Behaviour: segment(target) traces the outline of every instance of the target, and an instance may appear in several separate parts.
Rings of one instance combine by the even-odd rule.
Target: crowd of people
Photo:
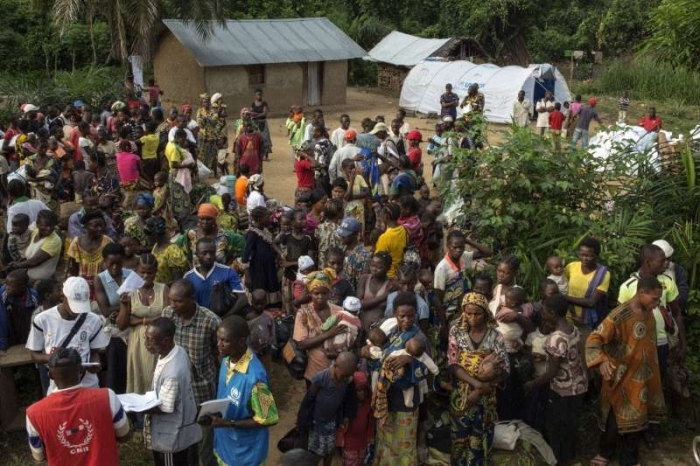
[[[5,280],[0,292],[0,352],[15,344],[31,349],[43,398],[27,410],[27,429],[32,456],[53,464],[118,465],[118,442],[129,438],[131,429],[139,429],[156,465],[260,465],[268,459],[269,430],[280,418],[274,394],[282,380],[269,380],[272,364],[286,364],[292,376],[305,382],[306,393],[296,411],[296,426],[280,464],[330,464],[339,453],[345,465],[418,465],[437,454],[445,464],[478,466],[495,460],[496,421],[514,421],[548,464],[568,465],[577,457],[576,441],[583,400],[600,392],[602,436],[592,465],[604,466],[617,455],[624,466],[639,464],[639,439],[651,442],[665,411],[662,381],[685,361],[685,337],[682,316],[688,294],[684,270],[670,261],[674,249],[664,239],[641,248],[639,270],[621,282],[617,304],[609,302],[611,274],[601,262],[601,243],[593,237],[580,240],[573,263],[553,255],[545,263],[549,274],[534,297],[517,285],[520,259],[495,252],[472,237],[467,225],[443,221],[441,200],[425,181],[420,131],[412,130],[400,109],[388,126],[382,116],[362,120],[359,132],[344,113],[337,129],[327,128],[322,110],[315,110],[308,123],[302,107],[291,107],[286,127],[297,183],[292,207],[266,197],[262,166],[272,147],[266,122],[268,107],[259,90],[251,107],[242,109],[230,145],[223,95],[203,96],[197,112],[186,104],[163,117],[157,90],[145,101],[110,102],[99,114],[74,101],[63,113],[26,104],[5,133],[2,161],[6,162],[7,232],[4,250]],[[439,159],[453,147],[478,150],[480,144],[468,135],[473,116],[484,111],[484,97],[474,85],[460,104],[448,86],[442,101],[444,115],[426,149],[439,160],[433,166],[433,180],[454,177]],[[154,392],[160,403],[144,412],[126,412],[116,394]],[[218,190],[193,196],[205,170],[226,175]],[[61,220],[57,204],[74,201],[79,209]],[[200,406],[225,400],[219,412],[198,416]],[[466,116],[457,122],[456,105],[464,107]],[[500,256],[495,268],[487,261]]]

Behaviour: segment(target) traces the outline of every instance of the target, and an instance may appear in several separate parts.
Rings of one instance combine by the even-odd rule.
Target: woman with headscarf
[[[328,299],[331,286],[336,277],[335,271],[331,267],[319,271],[310,273],[305,280],[306,289],[311,299],[311,303],[303,304],[296,313],[293,336],[294,340],[297,344],[299,349],[307,353],[308,361],[304,377],[309,385],[313,376],[330,366],[331,362],[323,348],[325,340],[332,338],[346,331],[347,327],[335,325],[326,331],[322,329],[323,323],[330,317],[340,312],[341,308],[329,303]]]
[[[107,169],[107,167],[105,155],[99,152],[94,152],[89,157],[86,169],[95,175],[91,189],[101,196],[106,195],[121,202],[122,196],[118,175]]]
[[[417,434],[419,415],[419,406],[423,401],[423,394],[418,386],[427,374],[427,369],[423,363],[407,353],[407,346],[428,348],[428,340],[416,323],[417,307],[416,294],[412,291],[399,292],[394,301],[394,316],[397,325],[387,332],[387,338],[384,349],[379,376],[373,397],[374,416],[377,420],[376,454],[374,464],[378,466],[409,465],[418,465],[417,450]],[[413,396],[408,403],[405,396],[405,390],[413,387]]]
[[[262,173],[262,155],[264,146],[264,142],[261,135],[253,126],[252,120],[246,120],[243,124],[242,131],[237,138],[234,146],[234,150],[236,157],[236,164],[239,166],[244,164],[248,166],[251,173]]]
[[[106,226],[105,220],[102,212],[97,210],[85,214],[80,221],[82,225],[86,228],[86,233],[79,236],[73,239],[69,246],[66,254],[69,259],[67,269],[68,275],[73,276],[79,276],[83,278],[87,281],[90,288],[91,300],[95,300],[94,283],[94,278],[104,267],[104,263],[102,255],[102,251],[106,245],[113,241],[104,234]]]
[[[207,237],[213,239],[216,245],[216,261],[222,264],[230,264],[232,260],[240,256],[244,246],[244,237],[238,233],[220,228],[216,221],[219,211],[212,203],[204,203],[199,206],[197,214],[198,219],[197,226],[186,230],[179,240],[177,244],[184,249],[191,264],[196,267],[200,264],[195,254],[197,241],[202,238]]]
[[[124,234],[131,237],[137,241],[140,247],[135,253],[140,254],[149,250],[150,243],[145,232],[146,222],[152,215],[152,211],[154,206],[154,198],[152,194],[148,193],[140,193],[136,196],[134,210],[136,214],[126,219],[124,223]]]
[[[274,243],[272,234],[267,228],[271,215],[266,207],[255,207],[250,213],[250,225],[245,238],[245,247],[240,261],[248,270],[247,279],[249,290],[262,289],[266,291],[268,304],[282,304],[281,286],[277,272],[278,262],[285,257],[279,247]]]
[[[219,124],[218,112],[212,108],[210,96],[205,93],[200,95],[201,105],[196,114],[196,120],[199,130],[197,145],[198,159],[203,161],[206,166],[213,170],[215,169],[217,153],[218,153],[217,142],[217,128]]]
[[[257,207],[262,207],[266,208],[267,206],[264,194],[264,177],[260,174],[253,174],[248,180],[248,196],[246,202],[246,212],[250,215],[253,209]]]
[[[451,430],[451,460],[453,465],[464,466],[474,466],[486,464],[487,457],[493,442],[494,428],[496,417],[496,384],[502,376],[502,372],[508,373],[510,369],[502,337],[488,308],[488,300],[484,295],[472,292],[465,295],[462,301],[462,314],[457,322],[450,328],[447,355],[450,372],[457,382],[450,396]],[[482,361],[492,353],[496,353],[492,371],[488,373],[481,373],[477,378]]]
[[[154,244],[151,252],[156,259],[158,264],[154,281],[160,283],[169,284],[182,278],[188,266],[186,256],[182,249],[170,241],[170,237],[165,219],[158,216],[152,216],[146,220],[144,231],[150,242]]]

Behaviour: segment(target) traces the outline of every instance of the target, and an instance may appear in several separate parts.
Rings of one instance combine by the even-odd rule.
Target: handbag
[[[282,437],[277,443],[277,447],[280,452],[284,453],[295,448],[299,448],[299,444],[301,439],[301,434],[298,428],[295,426]]]
[[[282,357],[285,362],[291,376],[296,380],[303,380],[308,360],[306,352],[299,349],[297,344],[291,337],[282,349]]]
[[[509,421],[504,422],[496,422],[494,430],[493,448],[504,450],[513,451],[515,448],[519,435],[517,426]]]
[[[232,308],[236,301],[236,298],[228,288],[224,282],[218,282],[212,285],[210,293],[210,304],[209,309],[218,316],[222,316],[228,312]]]

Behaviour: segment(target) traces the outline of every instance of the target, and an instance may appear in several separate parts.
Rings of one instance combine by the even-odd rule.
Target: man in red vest
[[[119,459],[117,441],[127,441],[129,436],[129,423],[120,402],[112,390],[101,388],[83,388],[80,383],[84,371],[80,354],[74,348],[58,348],[49,359],[49,374],[58,388],[52,394],[28,408],[26,414],[26,424],[32,456],[37,461],[47,460],[49,466],[119,466]]]

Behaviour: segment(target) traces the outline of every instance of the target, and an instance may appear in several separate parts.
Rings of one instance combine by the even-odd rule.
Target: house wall
[[[327,105],[346,104],[348,65],[347,59],[339,61],[328,61],[323,63],[323,79],[321,99],[322,105]]]
[[[153,59],[154,71],[156,82],[164,92],[163,100],[174,103],[185,103],[198,104],[199,100],[198,96],[205,91],[204,69],[199,66],[194,57],[175,37],[171,32],[167,30],[160,39]]]
[[[303,104],[304,68],[307,64],[290,63],[286,64],[270,64],[265,66],[265,85],[248,85],[248,75],[245,66],[234,66],[214,67],[206,69],[205,78],[207,91],[211,94],[218,92],[222,94],[225,103],[228,107],[228,112],[231,118],[238,115],[241,107],[249,107],[254,99],[254,90],[259,87],[264,90],[264,99],[269,103],[271,112],[275,114],[286,114],[289,107],[294,104]]]

